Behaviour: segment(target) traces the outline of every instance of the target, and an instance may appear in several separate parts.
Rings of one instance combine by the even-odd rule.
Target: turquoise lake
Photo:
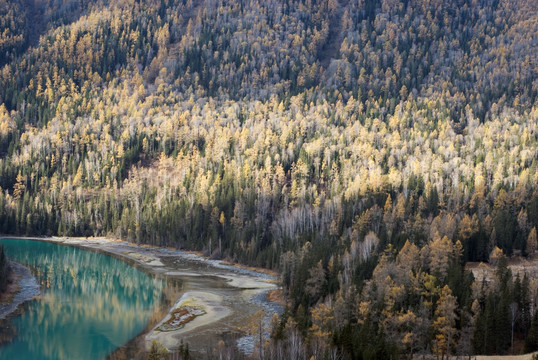
[[[31,359],[35,360],[44,359],[103,359],[145,330],[152,316],[163,300],[164,281],[156,279],[125,262],[103,254],[67,246],[42,241],[2,239],[8,258],[29,267],[40,285],[41,295],[36,299],[22,305],[22,314],[0,321],[0,359]]]

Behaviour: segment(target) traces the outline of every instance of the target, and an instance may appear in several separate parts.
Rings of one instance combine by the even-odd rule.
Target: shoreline
[[[1,295],[2,301],[0,304],[0,320],[4,319],[16,312],[20,307],[23,304],[31,300],[40,295],[40,286],[28,267],[13,261],[8,261],[11,268],[11,272],[9,276],[13,283],[7,286],[12,288],[11,291],[7,291]]]
[[[151,340],[156,339],[171,351],[177,350],[180,345],[180,340],[192,338],[199,339],[200,335],[210,330],[216,334],[229,332],[231,319],[240,316],[250,316],[241,313],[241,309],[235,308],[228,298],[232,296],[247,304],[260,307],[265,311],[268,318],[272,316],[269,306],[260,305],[254,298],[262,293],[264,299],[267,292],[279,288],[275,283],[275,276],[249,268],[238,266],[221,261],[207,259],[191,252],[175,250],[168,248],[134,244],[121,240],[112,239],[104,237],[28,237],[1,235],[0,239],[17,239],[42,241],[72,246],[91,251],[95,251],[118,258],[155,276],[186,281],[191,280],[195,283],[210,277],[223,284],[222,288],[205,288],[199,289],[194,285],[188,286],[176,295],[163,317],[159,318],[157,324],[135,338],[138,345],[141,349],[146,350],[151,346]],[[186,323],[179,329],[164,332],[158,331],[157,327],[171,317],[174,310],[183,303],[187,298],[205,308],[207,312]],[[232,294],[223,299],[222,291],[227,291]],[[191,346],[191,350],[195,350],[196,346]]]

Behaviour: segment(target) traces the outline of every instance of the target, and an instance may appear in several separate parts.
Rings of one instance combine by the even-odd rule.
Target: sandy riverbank
[[[23,238],[57,243],[105,253],[125,260],[154,275],[168,279],[176,279],[182,283],[182,290],[172,295],[171,307],[158,323],[143,336],[143,347],[149,348],[152,340],[156,339],[171,351],[179,347],[181,340],[189,343],[192,350],[202,350],[207,347],[208,342],[217,341],[219,335],[236,331],[241,323],[248,321],[248,317],[260,309],[266,311],[268,318],[273,314],[274,304],[267,306],[259,301],[269,290],[277,288],[274,277],[268,274],[227,264],[214,260],[208,260],[198,255],[177,250],[140,245],[104,238],[86,238],[44,237],[42,238]],[[182,328],[171,331],[157,331],[158,326],[169,319],[173,311],[187,299],[204,308],[205,313],[184,324]],[[12,239],[21,238],[4,236]]]
[[[152,340],[156,340],[169,349],[177,349],[180,343],[182,335],[199,327],[206,326],[225,318],[233,312],[229,308],[223,305],[223,297],[210,292],[193,291],[189,291],[184,294],[170,311],[168,315],[155,327],[146,336],[146,346],[150,345]],[[175,310],[187,306],[201,308],[204,313],[187,322],[177,329],[165,331],[160,329],[162,324],[168,322],[171,316],[171,312]]]

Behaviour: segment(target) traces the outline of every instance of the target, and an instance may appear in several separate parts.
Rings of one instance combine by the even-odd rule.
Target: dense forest
[[[503,354],[538,350],[538,281],[509,267],[510,256],[532,257],[538,249],[538,0],[456,0],[451,2],[416,0],[85,0],[0,1],[0,233],[24,235],[110,236],[141,243],[204,251],[209,256],[278,270],[288,304],[285,314],[273,322],[270,340],[256,352],[271,358],[362,359],[409,357],[415,354]],[[477,278],[469,269],[469,262],[489,262],[493,276]]]

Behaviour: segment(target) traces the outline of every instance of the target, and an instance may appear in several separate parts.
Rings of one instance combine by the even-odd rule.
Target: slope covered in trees
[[[515,351],[501,331],[514,330],[516,341],[524,339],[537,305],[537,283],[508,275],[502,268],[496,284],[484,284],[463,269],[467,261],[487,261],[497,247],[506,254],[530,255],[537,250],[538,202],[538,107],[538,5],[535,0],[455,1],[448,6],[440,1],[347,1],[329,0],[279,1],[149,0],[12,2],[0,2],[0,232],[32,235],[115,236],[132,241],[201,250],[212,256],[278,269],[290,304],[268,351],[297,351],[320,357],[322,353],[358,358],[429,352],[503,353]],[[513,303],[525,311],[525,317],[509,318]],[[36,37],[27,19],[41,18]],[[287,332],[294,344],[279,340]],[[515,295],[525,283],[526,295]],[[479,338],[492,330],[497,337]]]

